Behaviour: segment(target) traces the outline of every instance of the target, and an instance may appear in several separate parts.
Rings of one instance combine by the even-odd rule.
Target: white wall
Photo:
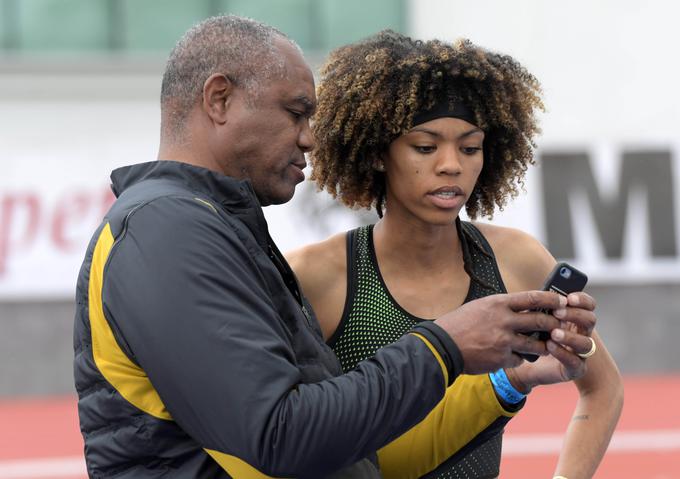
[[[577,142],[589,144],[642,142],[665,143],[680,138],[680,91],[677,84],[680,79],[680,64],[676,59],[680,45],[680,3],[665,0],[636,1],[632,0],[573,0],[565,3],[537,0],[483,0],[472,2],[441,0],[411,0],[411,30],[414,37],[426,39],[435,38],[450,40],[465,37],[482,46],[508,54],[520,60],[541,82],[544,88],[548,113],[544,119],[544,143]]]

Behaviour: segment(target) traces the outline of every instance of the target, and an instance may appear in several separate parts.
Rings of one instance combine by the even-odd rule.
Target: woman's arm
[[[620,375],[614,362],[597,332],[593,330],[592,337],[597,347],[596,353],[585,361],[586,373],[580,378],[573,381],[579,391],[579,397],[570,423],[566,431],[555,474],[569,479],[592,478],[605,453],[623,406],[623,388]],[[568,380],[573,371],[579,367],[576,363],[584,361],[562,347],[556,347],[551,356],[541,358],[534,363],[525,363],[516,369],[508,371],[508,375],[518,390],[527,393],[534,387]]]
[[[585,361],[585,374],[573,381],[579,392],[579,396],[571,423],[567,429],[555,474],[571,479],[588,478],[592,477],[603,457],[619,418],[623,403],[623,390],[622,381],[617,367],[598,334],[592,330],[592,337],[597,347],[597,352]],[[516,230],[485,225],[478,225],[488,238],[497,257],[502,276],[509,292],[541,288],[543,280],[555,264],[555,260],[539,242],[532,237]],[[583,372],[583,360],[568,349],[558,345],[557,340],[566,345],[576,343],[575,328],[565,324],[566,339],[561,340],[553,335],[554,341],[549,341],[549,349],[554,350],[550,356],[542,357],[534,363],[527,362],[507,373],[511,380],[522,392],[529,392],[532,387],[566,381]],[[570,306],[593,310],[594,304],[572,304]],[[576,298],[572,294],[570,301]]]
[[[623,404],[623,387],[621,378],[615,363],[597,333],[593,332],[592,336],[598,348],[596,354],[586,360],[587,373],[575,382],[579,392],[579,398],[573,416],[566,433],[555,473],[569,479],[592,478],[604,455],[620,415]]]

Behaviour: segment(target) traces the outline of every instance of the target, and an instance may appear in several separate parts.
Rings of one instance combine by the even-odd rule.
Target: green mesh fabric
[[[344,313],[338,329],[329,342],[339,359],[344,371],[353,370],[360,361],[371,357],[382,347],[396,341],[418,323],[427,319],[417,318],[401,308],[388,291],[378,267],[372,240],[373,225],[358,228],[348,233],[348,295]],[[466,268],[471,274],[470,286],[465,302],[492,294],[505,292],[491,249],[479,231],[469,223],[460,221],[457,225],[463,249],[463,255]],[[499,473],[502,430],[494,436],[456,454],[425,477],[440,479],[482,479],[496,477]]]
[[[405,312],[392,298],[385,286],[378,270],[373,264],[372,242],[370,238],[372,227],[360,227],[356,232],[357,236],[355,261],[356,273],[356,291],[350,308],[345,311],[346,315],[341,324],[332,347],[339,358],[344,371],[354,369],[359,362],[374,355],[378,349],[399,339],[417,323],[418,319]]]

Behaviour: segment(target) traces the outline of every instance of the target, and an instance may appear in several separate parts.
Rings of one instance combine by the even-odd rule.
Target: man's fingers
[[[550,331],[561,326],[560,320],[551,315],[537,311],[526,311],[514,315],[513,321],[511,327],[515,332],[530,333],[536,331]]]
[[[551,332],[551,339],[557,343],[570,348],[574,354],[585,354],[589,352],[593,346],[593,344],[589,336],[584,335],[561,329],[556,329]]]
[[[585,309],[568,307],[566,313],[563,317],[559,318],[562,321],[575,325],[578,330],[588,335],[590,335],[595,327],[597,319],[593,312]]]
[[[542,309],[554,310],[566,308],[567,302],[567,298],[556,293],[544,291],[526,291],[524,292],[513,293],[509,295],[509,299],[508,306],[514,311],[518,312],[527,310]]]
[[[516,334],[511,341],[511,350],[515,353],[533,354],[541,356],[547,354],[546,345],[544,341],[541,341],[531,336],[523,334]]]
[[[574,307],[585,309],[590,311],[594,311],[596,307],[596,302],[594,298],[584,292],[576,292],[568,295],[568,305]]]

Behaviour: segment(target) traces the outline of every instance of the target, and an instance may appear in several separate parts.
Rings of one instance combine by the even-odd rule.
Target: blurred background
[[[526,177],[525,192],[491,221],[520,228],[540,238],[555,256],[569,261],[590,275],[588,290],[598,301],[598,328],[625,377],[627,397],[624,413],[605,461],[596,477],[680,478],[680,414],[675,403],[680,393],[680,121],[680,65],[674,58],[680,42],[680,6],[674,2],[619,0],[552,2],[533,0],[463,2],[443,0],[0,0],[0,478],[80,478],[85,476],[72,375],[72,330],[75,280],[89,238],[112,201],[108,176],[114,167],[156,159],[160,116],[158,101],[165,58],[180,35],[194,23],[217,13],[237,13],[274,25],[299,42],[315,72],[331,49],[389,27],[417,38],[452,40],[461,37],[519,59],[543,84],[547,109],[536,153],[537,164]],[[508,426],[502,477],[549,477],[576,395],[570,384],[533,391],[527,409]],[[284,251],[376,219],[371,212],[346,210],[305,182],[289,204],[265,209],[272,235]]]

